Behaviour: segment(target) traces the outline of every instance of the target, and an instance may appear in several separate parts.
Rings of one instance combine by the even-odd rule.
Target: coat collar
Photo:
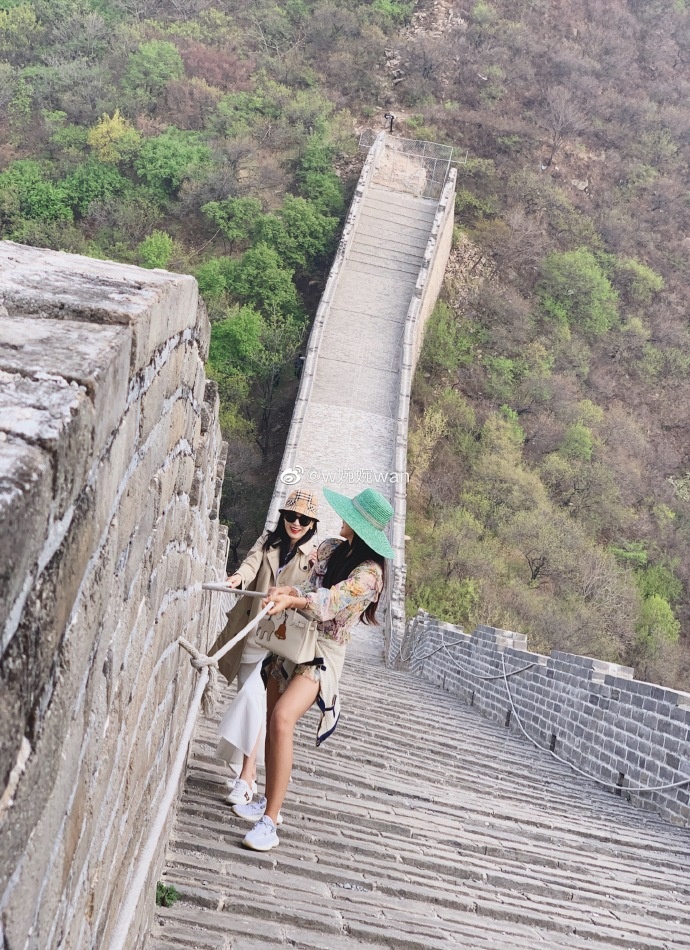
[[[275,576],[279,568],[279,544],[275,544],[270,547],[267,552],[267,558]],[[297,550],[307,558],[317,546],[313,537],[303,543],[297,545]]]
[[[308,556],[312,551],[316,549],[317,545],[314,539],[314,535],[310,539],[303,543],[298,545],[298,550],[304,554]]]

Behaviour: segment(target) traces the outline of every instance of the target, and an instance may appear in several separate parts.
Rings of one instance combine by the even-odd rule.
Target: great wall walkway
[[[348,948],[548,948],[622,947],[628,950],[690,948],[688,851],[690,834],[642,811],[570,771],[449,694],[411,674],[391,671],[384,665],[382,631],[360,628],[350,649],[343,686],[343,714],[338,731],[319,751],[314,748],[315,713],[301,724],[279,848],[264,855],[245,852],[240,843],[247,828],[222,801],[226,774],[214,755],[217,721],[199,721],[163,877],[181,893],[181,900],[169,909],[159,909],[147,950],[250,950],[281,945],[313,950]],[[301,474],[299,483],[318,492],[326,483],[351,495],[362,489],[367,474],[393,472],[400,463],[401,427],[406,434],[405,358],[410,366],[410,306],[420,287],[435,220],[439,228],[438,201],[404,192],[415,171],[415,161],[386,148],[361,178],[367,181],[351,210],[346,250],[336,261],[326,305],[317,316],[283,467]],[[332,534],[340,524],[324,510],[321,536]],[[400,534],[396,553],[405,558]],[[392,495],[390,482],[378,486]]]
[[[353,236],[345,268],[338,283],[322,338],[311,392],[295,456],[296,464],[305,469],[304,477],[316,491],[328,482],[337,490],[345,490],[350,472],[353,486],[366,487],[365,479],[395,471],[394,457],[403,337],[406,318],[437,208],[437,202],[372,186],[366,195]],[[328,511],[323,511],[327,536],[340,526],[333,517],[329,532]],[[386,482],[377,484],[386,493]]]
[[[404,500],[396,496],[396,486],[404,482],[409,385],[417,346],[441,284],[451,241],[455,171],[449,171],[451,148],[381,136],[370,150],[350,210],[339,249],[314,322],[302,380],[283,461],[284,474],[299,475],[300,484],[318,493],[325,485],[352,493],[374,483],[396,505],[396,530],[392,541],[403,563]],[[320,526],[321,537],[329,537],[339,528],[339,519],[324,505]],[[273,503],[274,511],[282,489],[295,482],[278,483]]]
[[[324,950],[354,948],[485,948],[525,950],[561,948],[624,948],[628,950],[677,950],[690,947],[690,876],[688,869],[690,830],[677,828],[596,787],[455,698],[409,674],[392,672],[384,667],[380,632],[360,628],[350,648],[343,683],[343,713],[337,733],[318,750],[314,748],[315,716],[305,717],[296,744],[295,768],[284,811],[280,847],[266,854],[248,853],[239,844],[247,828],[222,801],[224,775],[215,758],[216,721],[200,721],[184,790],[168,851],[165,878],[182,896],[171,909],[159,909],[147,950],[255,950],[276,946]]]

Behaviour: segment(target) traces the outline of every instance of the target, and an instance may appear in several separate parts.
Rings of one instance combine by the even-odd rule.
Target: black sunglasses
[[[291,523],[299,522],[300,526],[306,527],[314,520],[308,516],[289,511],[282,511],[286,522]]]

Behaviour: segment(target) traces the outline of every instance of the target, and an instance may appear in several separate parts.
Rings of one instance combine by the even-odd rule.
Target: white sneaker
[[[233,806],[233,812],[242,819],[255,822],[259,819],[264,816],[267,800],[265,796],[262,796],[255,801],[244,804],[240,803]],[[277,825],[282,824],[283,820],[282,814],[279,813],[277,819]]]
[[[247,804],[251,802],[253,797],[258,791],[256,782],[252,782],[251,787],[244,779],[238,778],[231,783],[228,783],[229,789],[229,793],[225,799],[227,803],[232,805],[239,804]]]
[[[243,846],[252,850],[259,851],[268,851],[279,844],[279,840],[274,823],[269,817],[264,815],[257,822],[251,830],[246,835],[242,842]]]

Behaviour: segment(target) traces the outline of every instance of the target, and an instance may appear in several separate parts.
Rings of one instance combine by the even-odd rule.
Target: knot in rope
[[[178,644],[190,654],[191,658],[190,662],[193,668],[199,671],[211,666],[218,667],[218,657],[205,655],[195,646],[183,637],[178,637]]]
[[[214,712],[220,688],[218,662],[224,656],[253,629],[254,629],[274,605],[272,601],[263,608],[255,618],[251,621],[230,640],[213,656],[208,656],[183,637],[178,638],[178,645],[189,653],[191,666],[203,675],[205,671],[208,678],[202,697],[201,704],[204,715],[211,716]],[[204,585],[205,589],[218,590],[240,596],[249,594],[253,596],[264,597],[263,593],[245,592],[228,588],[222,585]]]

